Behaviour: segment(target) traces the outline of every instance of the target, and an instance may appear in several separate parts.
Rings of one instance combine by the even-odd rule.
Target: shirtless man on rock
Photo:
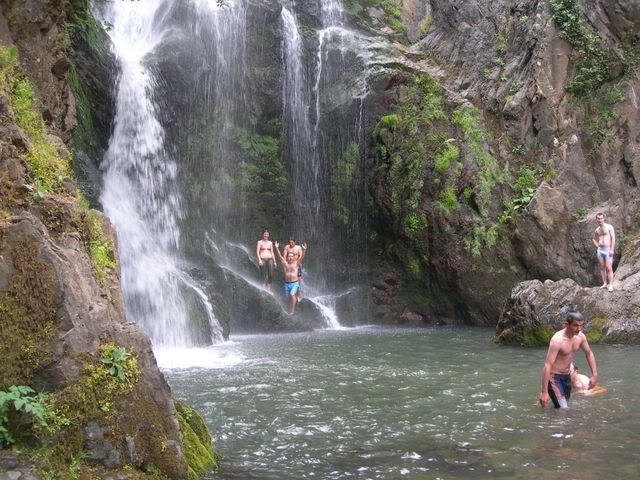
[[[298,301],[297,293],[300,287],[300,280],[299,271],[300,265],[306,253],[307,247],[304,242],[299,256],[292,251],[285,250],[286,258],[281,255],[279,248],[279,242],[275,241],[275,250],[283,265],[285,278],[284,293],[289,301],[289,314],[294,316],[297,301]]]
[[[596,218],[598,226],[595,230],[592,240],[594,245],[597,249],[597,256],[599,264],[600,273],[604,284],[599,288],[608,288],[609,292],[613,290],[612,284],[613,280],[613,260],[616,240],[613,226],[605,222],[605,215],[602,213],[597,213]]]

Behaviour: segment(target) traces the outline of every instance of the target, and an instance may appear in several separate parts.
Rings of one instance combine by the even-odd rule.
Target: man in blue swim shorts
[[[568,312],[564,328],[553,335],[550,342],[541,376],[541,389],[539,399],[540,404],[545,407],[551,399],[555,408],[567,409],[571,393],[571,378],[570,374],[573,355],[578,349],[582,349],[592,373],[587,389],[593,389],[597,384],[598,376],[595,356],[590,348],[586,337],[582,332],[584,325],[584,317],[578,312]]]
[[[286,252],[286,258],[283,257],[279,250],[279,242],[275,242],[275,250],[284,267],[285,283],[284,288],[285,298],[288,298],[289,304],[289,314],[294,316],[296,305],[298,300],[297,295],[300,285],[299,268],[303,258],[306,254],[307,248],[306,244],[303,244],[300,255],[296,255],[293,251]]]

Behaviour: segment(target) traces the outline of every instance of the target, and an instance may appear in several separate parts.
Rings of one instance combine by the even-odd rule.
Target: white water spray
[[[166,347],[190,347],[222,340],[221,328],[214,315],[212,307],[202,289],[182,268],[178,251],[180,236],[178,224],[182,214],[181,199],[176,187],[177,163],[165,149],[165,133],[158,119],[157,107],[152,99],[157,82],[145,61],[165,37],[165,18],[170,4],[157,0],[147,0],[143,2],[113,2],[105,18],[114,26],[110,32],[115,54],[121,66],[121,73],[117,87],[116,114],[113,133],[102,166],[104,172],[104,188],[100,199],[106,213],[115,225],[118,235],[122,274],[122,285],[128,318],[141,325],[150,336],[155,346]],[[192,329],[193,315],[199,312],[206,322],[205,329],[209,338],[202,338],[202,326]]]

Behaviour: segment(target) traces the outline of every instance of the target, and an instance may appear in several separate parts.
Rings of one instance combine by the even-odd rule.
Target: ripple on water
[[[609,389],[605,395],[572,399],[573,411],[562,413],[537,406],[540,370],[545,354],[544,349],[522,349],[494,346],[490,341],[493,332],[486,330],[366,330],[299,335],[243,338],[233,349],[244,361],[224,368],[166,371],[174,392],[202,411],[215,437],[217,449],[223,456],[223,468],[214,478],[224,480],[282,480],[310,478],[434,479],[501,478],[528,480],[559,477],[566,469],[577,477],[636,479],[640,422],[637,375],[631,366],[640,362],[639,349],[599,348],[596,352],[601,379]],[[319,338],[321,349],[313,343]]]

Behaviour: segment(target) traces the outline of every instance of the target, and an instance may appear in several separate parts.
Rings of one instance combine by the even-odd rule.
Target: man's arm
[[[585,336],[581,344],[580,348],[584,351],[586,358],[588,364],[591,371],[592,375],[590,379],[588,389],[592,389],[597,385],[598,379],[598,374],[596,361],[595,356],[591,349]]]
[[[299,259],[299,264],[301,264],[304,257],[305,257],[307,250],[307,246],[306,242],[303,242],[301,249],[301,253],[302,252]]]
[[[276,251],[278,256],[280,260],[283,264],[284,266],[285,260],[279,250],[279,242],[276,241],[275,244],[275,251]]]
[[[598,248],[599,245],[597,239],[598,241],[598,235],[597,235],[599,226],[598,228],[596,228],[592,237],[592,241],[595,247]]]
[[[544,408],[549,403],[550,399],[548,392],[548,385],[550,378],[552,366],[556,360],[559,350],[559,343],[552,338],[548,350],[545,360],[541,375],[541,389],[539,397],[539,402]]]

